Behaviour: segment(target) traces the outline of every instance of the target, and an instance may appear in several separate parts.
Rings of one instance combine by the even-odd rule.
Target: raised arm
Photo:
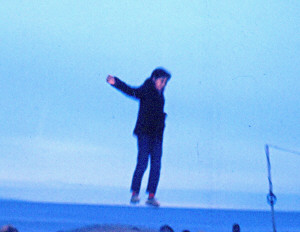
[[[144,89],[143,84],[141,87],[135,88],[137,87],[132,87],[128,85],[124,82],[122,81],[118,78],[114,76],[110,75],[108,75],[107,78],[107,82],[114,87],[118,89],[127,95],[136,98],[141,98],[145,92]]]

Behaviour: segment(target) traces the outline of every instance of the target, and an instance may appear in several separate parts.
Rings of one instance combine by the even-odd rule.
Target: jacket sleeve
[[[143,96],[145,92],[145,88],[144,85],[143,85],[139,87],[132,87],[128,85],[124,82],[119,79],[120,78],[114,77],[116,82],[115,83],[113,86],[117,89],[124,93],[125,94],[131,97],[133,97],[139,99]]]

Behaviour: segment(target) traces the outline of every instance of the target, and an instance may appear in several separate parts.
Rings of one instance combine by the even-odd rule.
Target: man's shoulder
[[[144,81],[143,86],[145,86],[149,87],[154,84],[153,83],[153,82],[151,78],[150,77],[148,78]]]

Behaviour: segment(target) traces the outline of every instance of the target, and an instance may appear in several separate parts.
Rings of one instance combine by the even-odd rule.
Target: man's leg
[[[152,148],[150,152],[151,162],[149,178],[148,182],[147,191],[148,192],[150,197],[154,197],[154,196],[156,192],[159,180],[160,174],[161,165],[162,149],[162,138],[160,137],[153,137],[151,143],[151,148]]]
[[[138,153],[137,164],[134,173],[131,186],[131,190],[136,194],[139,194],[141,185],[142,178],[147,167],[148,163],[148,159],[150,151],[150,145],[149,136],[145,135],[139,135],[138,138]]]

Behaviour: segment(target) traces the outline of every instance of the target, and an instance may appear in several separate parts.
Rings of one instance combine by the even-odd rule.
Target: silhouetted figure
[[[240,228],[239,224],[234,224],[232,228],[232,232],[240,232]]]
[[[162,151],[163,135],[165,124],[166,113],[164,111],[164,107],[165,101],[163,93],[167,83],[171,76],[167,71],[161,68],[158,68],[153,71],[151,75],[141,86],[136,88],[128,85],[118,78],[108,74],[107,82],[127,95],[139,100],[139,111],[134,133],[137,137],[138,147],[138,155],[137,162],[132,181],[131,188],[132,194],[130,202],[135,204],[140,202],[139,194],[143,175],[147,168],[150,155],[150,171],[147,189],[149,196],[146,204],[153,206],[159,206],[159,203],[155,197],[160,175]]]
[[[161,225],[159,232],[174,232],[174,230],[168,225],[163,225],[162,227]]]

